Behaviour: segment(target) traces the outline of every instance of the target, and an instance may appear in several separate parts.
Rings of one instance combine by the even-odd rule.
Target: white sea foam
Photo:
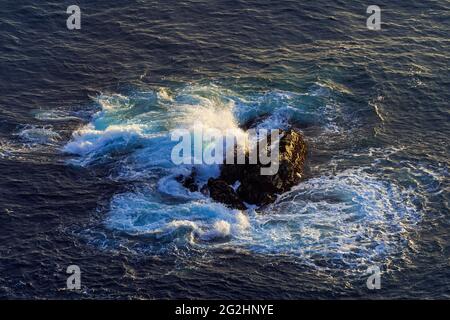
[[[353,169],[344,171],[333,176],[324,176],[310,179],[293,188],[290,192],[284,194],[262,214],[256,215],[250,220],[252,227],[252,241],[260,251],[271,253],[285,252],[313,259],[317,257],[332,259],[337,258],[346,260],[348,264],[373,260],[394,253],[403,246],[403,241],[407,240],[406,236],[408,227],[413,225],[421,218],[413,203],[414,195],[390,182],[380,180],[361,169]]]
[[[252,210],[245,212],[230,209],[212,201],[208,197],[182,195],[177,198],[184,202],[163,202],[152,192],[119,194],[113,198],[109,215],[106,223],[109,228],[123,231],[133,234],[144,234],[168,238],[182,238],[194,245],[203,245],[202,241],[228,240],[226,244],[264,254],[289,254],[312,262],[323,261],[338,261],[342,264],[355,266],[369,262],[376,262],[391,254],[399,253],[407,240],[408,228],[419,222],[420,216],[413,205],[414,195],[387,181],[380,181],[363,170],[347,170],[335,176],[326,176],[310,179],[279,197],[276,203],[259,212]]]
[[[75,154],[84,155],[112,146],[116,148],[122,146],[129,146],[130,144],[134,144],[144,137],[142,127],[137,124],[132,124],[128,125],[113,125],[109,126],[104,130],[96,130],[91,124],[83,128],[74,133],[73,140],[64,147],[64,151]]]
[[[35,113],[35,118],[42,121],[52,121],[50,122],[56,121],[54,122],[61,121],[78,121],[82,120],[82,118],[74,114],[76,113],[72,113],[62,110],[50,110],[46,111],[44,110],[40,110]]]
[[[0,158],[7,158],[11,157],[12,154],[14,149],[8,141],[1,139],[0,140]]]
[[[80,155],[80,163],[88,165],[93,160],[121,149],[129,151],[115,163],[117,175],[112,177],[139,184],[137,191],[118,194],[113,197],[105,224],[108,228],[136,235],[148,235],[161,245],[168,241],[182,240],[197,246],[220,245],[224,242],[237,248],[242,248],[263,254],[287,254],[311,260],[324,259],[350,265],[378,259],[401,249],[407,239],[407,229],[420,218],[413,204],[414,193],[403,189],[391,181],[382,179],[370,173],[371,163],[367,162],[362,168],[341,170],[334,175],[323,173],[302,183],[291,191],[280,196],[276,203],[262,210],[249,209],[245,212],[230,209],[197,192],[190,192],[177,181],[176,176],[189,174],[194,166],[175,166],[170,160],[170,153],[174,144],[169,137],[170,129],[181,128],[192,130],[197,122],[204,128],[214,128],[224,131],[231,128],[245,134],[237,125],[259,115],[267,115],[259,127],[270,129],[282,127],[293,120],[324,128],[319,134],[326,141],[330,130],[335,126],[334,133],[344,134],[341,124],[346,121],[342,107],[332,101],[330,87],[320,87],[311,93],[301,94],[276,91],[245,97],[216,86],[189,86],[177,91],[162,89],[156,93],[148,92],[127,97],[119,95],[101,96],[98,100],[101,109],[89,124],[77,132],[63,150]],[[200,185],[220,173],[218,165],[199,165],[195,167]],[[333,159],[334,169],[338,169],[339,163]],[[156,184],[141,182],[156,179]]]
[[[61,138],[59,134],[53,130],[52,126],[27,126],[21,130],[17,135],[25,142],[35,144],[48,144],[56,142]]]
[[[247,217],[241,212],[237,210],[232,210],[227,208],[221,204],[212,202],[211,200],[206,198],[198,200],[193,200],[179,204],[165,203],[150,193],[146,194],[142,193],[127,193],[114,196],[111,202],[111,211],[106,223],[109,228],[125,231],[131,234],[145,234],[159,237],[171,235],[179,236],[180,229],[185,232],[180,233],[189,241],[208,240],[212,240],[242,233],[249,227]]]

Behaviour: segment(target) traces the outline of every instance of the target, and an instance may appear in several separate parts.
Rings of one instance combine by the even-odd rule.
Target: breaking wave
[[[245,211],[233,210],[211,200],[198,192],[191,192],[181,186],[175,177],[181,173],[190,173],[191,165],[175,166],[169,158],[175,142],[170,141],[170,130],[177,128],[193,129],[195,123],[201,123],[204,128],[231,129],[241,132],[240,125],[258,116],[265,117],[259,126],[265,128],[282,128],[291,123],[303,129],[307,140],[316,149],[330,150],[338,148],[331,137],[349,135],[352,129],[350,119],[355,127],[359,121],[333,98],[333,87],[317,84],[304,94],[281,91],[270,91],[251,94],[242,94],[214,85],[194,85],[172,90],[165,88],[154,91],[139,92],[128,95],[101,95],[96,99],[100,109],[88,124],[74,133],[71,141],[64,146],[63,151],[76,155],[70,162],[84,167],[102,163],[110,168],[110,179],[125,181],[133,186],[130,191],[117,194],[112,198],[104,225],[110,230],[151,239],[152,245],[161,246],[172,243],[205,247],[225,245],[263,254],[284,254],[301,257],[316,262],[324,259],[339,264],[351,265],[381,259],[389,254],[400,252],[407,239],[407,230],[421,218],[416,206],[414,192],[399,185],[392,179],[381,178],[371,169],[381,155],[365,154],[367,165],[339,169],[335,157],[326,163],[318,164],[313,176],[279,197],[276,203],[264,208],[256,208]],[[208,178],[220,174],[217,166],[197,165],[199,180],[206,182]]]

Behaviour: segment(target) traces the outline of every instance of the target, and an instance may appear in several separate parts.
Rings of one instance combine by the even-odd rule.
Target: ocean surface
[[[67,8],[73,1],[42,1],[2,0],[0,11],[0,299],[116,299],[221,298],[225,299],[388,298],[450,298],[450,187],[449,182],[450,90],[450,2],[445,0],[413,1],[375,1],[382,8],[380,32],[366,29],[366,1],[169,0],[159,1],[75,1],[81,9],[81,30],[66,29]],[[267,207],[241,211],[229,209],[197,192],[188,192],[174,177],[191,171],[191,166],[175,166],[171,161],[170,129],[193,128],[199,121],[205,128],[236,129],[251,118],[266,114],[265,128],[284,128],[290,123],[302,130],[309,148],[305,180]],[[81,270],[81,291],[66,290],[66,267],[77,264]],[[381,290],[369,290],[366,285],[368,267],[381,268]],[[218,174],[219,167],[202,165],[197,168],[203,181]]]

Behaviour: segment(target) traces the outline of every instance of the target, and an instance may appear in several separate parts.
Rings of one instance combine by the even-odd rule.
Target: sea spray
[[[372,167],[378,160],[377,155],[366,154],[365,165],[359,168],[339,168],[338,172],[329,167],[332,163],[312,168],[316,175],[292,190],[280,196],[275,203],[260,211],[253,208],[244,211],[231,209],[213,201],[200,192],[190,192],[176,180],[177,175],[190,173],[194,164],[175,165],[171,160],[171,153],[176,143],[169,138],[172,129],[187,129],[192,133],[198,121],[205,128],[217,128],[223,133],[229,128],[246,135],[239,125],[255,117],[266,115],[265,119],[259,126],[267,129],[280,128],[289,123],[303,123],[308,140],[316,147],[337,148],[336,144],[347,136],[350,125],[358,125],[358,120],[342,105],[334,102],[332,89],[314,86],[309,92],[302,94],[277,91],[251,94],[245,97],[214,85],[209,86],[187,86],[178,90],[165,90],[164,94],[152,92],[136,92],[130,95],[103,95],[97,99],[100,109],[88,125],[76,132],[64,150],[78,155],[77,163],[88,166],[120,149],[124,150],[114,162],[110,177],[131,184],[132,190],[118,193],[112,197],[104,224],[108,229],[148,237],[147,247],[158,250],[170,244],[194,246],[201,248],[224,245],[264,254],[283,254],[305,259],[314,264],[324,266],[323,261],[334,261],[329,267],[353,266],[370,261],[379,261],[394,253],[402,251],[408,227],[415,224],[420,218],[413,201],[414,195],[389,180],[382,181],[370,172]],[[219,176],[219,165],[203,164],[195,165],[200,183],[206,183],[209,178]],[[336,133],[344,137],[337,140]]]

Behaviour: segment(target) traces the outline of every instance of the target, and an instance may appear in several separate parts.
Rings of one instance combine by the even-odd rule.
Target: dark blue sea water
[[[81,30],[66,29],[66,8],[74,1],[41,1],[3,0],[0,6],[0,298],[122,299],[135,298],[450,298],[450,214],[449,210],[450,60],[450,2],[445,0],[415,1],[252,1],[248,0],[144,1],[75,1],[82,11]],[[170,130],[181,127],[192,128],[199,121],[206,127],[239,130],[239,125],[264,113],[268,128],[282,128],[291,122],[302,131],[309,146],[306,179],[267,208],[242,211],[229,209],[198,193],[191,193],[181,187],[174,177],[191,169],[186,166],[175,166],[170,160]],[[66,267],[75,264],[82,270],[82,291],[66,291]],[[376,4],[382,8],[382,28],[379,32],[366,29],[367,5]],[[377,265],[382,270],[381,290],[368,290],[366,269]],[[205,179],[218,173],[215,166],[201,166],[198,171]]]

